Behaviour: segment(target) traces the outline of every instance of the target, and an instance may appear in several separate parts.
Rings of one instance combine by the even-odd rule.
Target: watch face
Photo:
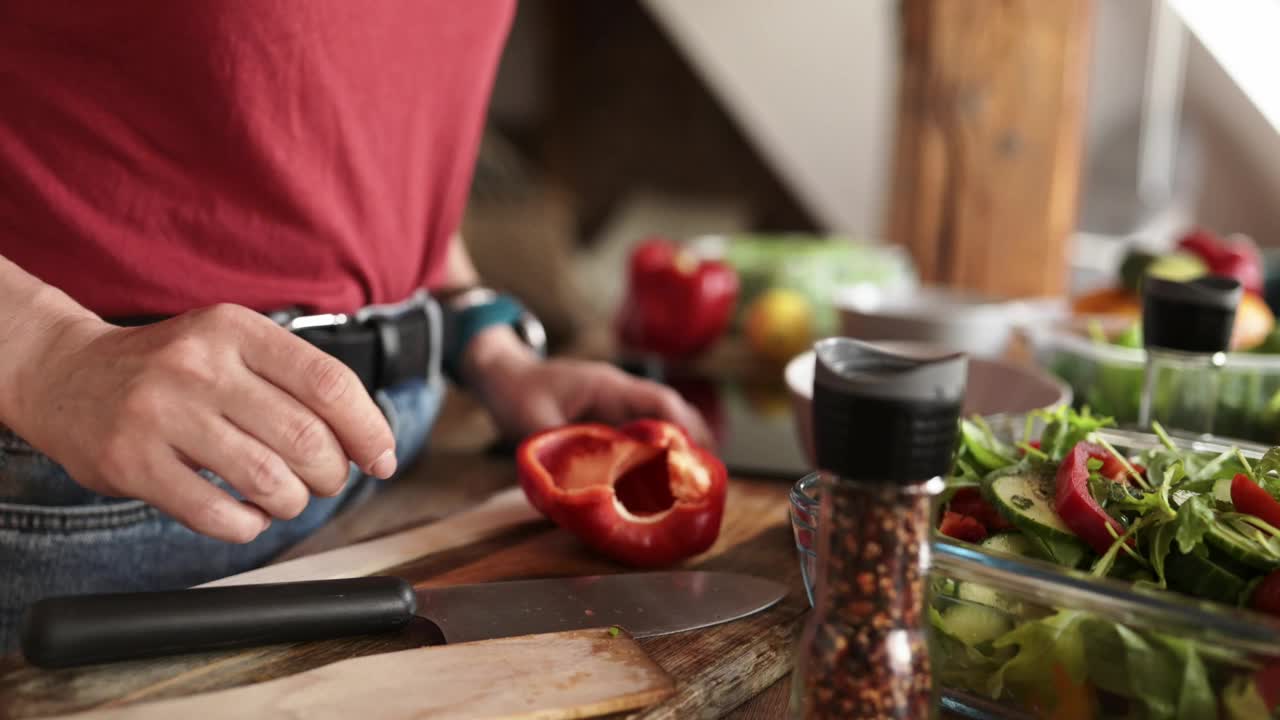
[[[541,322],[530,312],[525,310],[516,324],[516,332],[524,342],[541,355],[546,355],[547,338],[545,329]]]

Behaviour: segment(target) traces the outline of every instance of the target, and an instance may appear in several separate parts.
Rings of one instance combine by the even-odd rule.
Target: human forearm
[[[447,254],[443,285],[445,289],[457,289],[472,286],[479,282],[479,277],[463,241],[460,235],[456,233],[450,237]]]
[[[38,279],[0,255],[0,423],[18,429],[21,412],[20,390],[27,385],[26,375],[34,368],[39,367],[42,351],[63,329],[79,320],[99,321],[96,315],[81,306],[60,290]]]

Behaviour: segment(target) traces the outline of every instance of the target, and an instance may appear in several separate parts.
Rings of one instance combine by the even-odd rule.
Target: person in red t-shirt
[[[0,434],[0,565],[20,580],[0,591],[0,609],[9,611],[46,593],[184,585],[258,564],[327,518],[366,476],[388,478],[420,445],[439,400],[438,364],[475,391],[511,437],[585,417],[615,422],[642,415],[665,417],[707,438],[699,416],[672,391],[601,364],[542,358],[516,331],[527,317],[512,299],[468,290],[478,281],[457,235],[496,64],[513,12],[513,0],[382,0],[265,0],[258,2],[124,0],[89,4],[53,1],[0,5],[0,423],[10,430]]]

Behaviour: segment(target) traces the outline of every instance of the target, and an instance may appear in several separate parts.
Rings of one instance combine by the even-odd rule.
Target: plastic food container
[[[1087,319],[1078,318],[1055,324],[1022,327],[1020,331],[1029,344],[1038,364],[1062,379],[1072,388],[1075,407],[1088,406],[1094,413],[1111,416],[1122,426],[1136,425],[1143,379],[1145,352],[1141,349],[1116,346],[1090,337]],[[1280,355],[1229,353],[1220,374],[1219,396],[1214,425],[1215,435],[1280,445]],[[1119,323],[1111,319],[1097,321],[1107,337],[1113,337],[1131,324],[1130,319]],[[1198,427],[1199,418],[1181,418],[1175,417],[1159,418],[1167,428]]]
[[[1153,696],[1200,682],[1200,697],[1211,697],[1212,706],[1190,715],[1170,714],[1166,717],[1248,718],[1258,716],[1244,701],[1246,681],[1258,668],[1280,662],[1280,620],[1247,610],[1202,601],[1170,591],[1137,588],[1123,581],[1099,578],[1034,559],[992,551],[934,535],[930,606],[940,614],[965,606],[981,609],[985,622],[997,624],[995,638],[1014,633],[1054,665],[1073,664],[1087,668],[1087,683],[1077,686],[1056,671],[1037,674],[1030,683],[1005,682],[999,664],[977,656],[964,643],[933,629],[934,685],[940,689],[942,706],[965,718],[1127,718],[1164,717],[1125,694],[1147,693]],[[806,588],[811,590],[819,509],[817,473],[801,478],[790,494],[790,518]],[[1142,450],[1159,442],[1154,435],[1112,430],[1102,434],[1121,450]],[[1249,457],[1260,457],[1264,447],[1206,439],[1198,441],[1176,440],[1187,448],[1215,454],[1235,444]],[[989,418],[993,428],[1022,428],[1019,418]],[[1005,663],[1021,645],[996,650],[983,646]],[[956,591],[966,583],[970,592]]]

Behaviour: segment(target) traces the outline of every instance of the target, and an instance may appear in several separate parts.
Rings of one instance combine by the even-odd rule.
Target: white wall
[[[897,66],[896,0],[645,0],[647,5],[771,164],[820,222],[832,229],[879,237],[889,176]],[[1135,192],[1139,110],[1143,90],[1151,0],[1097,0],[1086,124],[1086,151],[1082,225],[1094,232],[1123,234],[1142,221]],[[1267,126],[1199,44],[1193,41],[1188,62],[1187,117],[1203,126],[1204,190],[1195,210],[1215,225],[1270,234],[1280,222],[1279,203],[1270,201],[1280,189],[1280,137]]]
[[[818,221],[831,228],[863,236],[879,236],[892,138],[893,97],[896,85],[894,0],[644,0],[646,4],[763,155]]]

